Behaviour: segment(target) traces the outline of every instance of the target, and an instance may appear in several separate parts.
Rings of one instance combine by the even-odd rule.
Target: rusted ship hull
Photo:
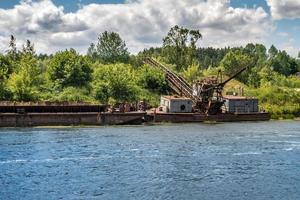
[[[215,122],[232,122],[251,121],[266,121],[270,120],[271,117],[269,113],[241,113],[237,114],[231,113],[225,113],[214,115],[208,115],[197,113],[160,113],[148,112],[147,117],[148,115],[148,121],[157,122],[170,122],[174,123],[195,122],[204,122],[208,121]]]
[[[89,112],[84,113],[27,113],[23,114],[13,113],[0,113],[0,127],[24,127],[47,126],[73,126],[86,125],[90,126],[113,125],[140,124],[144,122],[144,117],[145,119],[146,112],[139,112],[117,113],[112,113],[104,112],[106,113]]]

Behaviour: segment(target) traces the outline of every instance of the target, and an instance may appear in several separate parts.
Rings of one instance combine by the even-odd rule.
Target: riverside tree
[[[98,37],[98,41],[96,46],[93,42],[90,46],[88,50],[88,55],[89,57],[94,59],[94,60],[98,58],[101,62],[108,64],[109,63],[117,63],[119,62],[124,63],[128,63],[129,61],[129,53],[127,49],[125,41],[123,40],[122,39],[118,33],[105,31]]]
[[[90,64],[86,58],[78,54],[74,49],[69,49],[71,50],[67,50],[60,52],[56,53],[50,61],[48,71],[49,80],[53,82],[55,86],[62,88],[69,87],[83,87],[87,85],[91,81],[91,77],[92,71]]]
[[[180,27],[177,25],[173,27],[172,27],[165,38],[163,40],[163,55],[166,59],[167,62],[175,65],[177,70],[180,71],[186,68],[193,63],[194,58],[196,51],[196,44],[198,40],[202,38],[202,36],[199,30],[190,30],[186,28]]]
[[[28,101],[37,100],[39,95],[38,88],[41,82],[41,80],[39,76],[40,75],[40,71],[38,67],[38,63],[36,58],[31,54],[27,53],[29,54],[23,54],[20,59],[20,60],[17,64],[17,70],[11,74],[8,80],[7,85],[8,88],[13,95],[13,99],[15,100],[22,101]]]
[[[0,55],[0,100],[6,100],[10,98],[10,93],[7,87],[7,81],[11,73],[12,73],[11,64],[8,57],[3,55]]]
[[[136,83],[135,73],[133,68],[129,65],[123,64],[111,64],[109,65],[96,65],[93,75],[93,81],[92,85],[95,98],[103,103],[107,103],[110,100],[118,102],[123,102],[128,101],[130,102],[138,100],[138,91],[139,89]]]

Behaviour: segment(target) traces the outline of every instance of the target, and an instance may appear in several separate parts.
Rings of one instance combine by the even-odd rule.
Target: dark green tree
[[[248,55],[244,53],[240,50],[237,50],[233,51],[233,50],[226,54],[226,55],[221,62],[220,67],[221,65],[222,70],[224,70],[225,74],[229,76],[233,75],[236,72],[245,67],[249,68],[248,69],[246,73],[245,72],[236,78],[244,83],[247,83],[248,81],[249,72],[251,71],[251,67],[252,68],[254,63],[253,58],[252,58]]]
[[[62,88],[67,87],[83,87],[87,85],[91,81],[91,77],[92,71],[90,63],[88,62],[86,58],[78,54],[74,49],[69,49],[71,50],[67,50],[60,52],[56,53],[50,61],[49,66],[48,73],[50,80],[58,86]]]
[[[153,92],[164,93],[167,91],[168,87],[168,86],[165,79],[165,75],[159,70],[155,68],[147,66],[143,66],[143,67],[139,69],[138,74],[139,74],[138,81],[139,85],[143,88],[149,90]]]
[[[198,40],[202,38],[202,36],[199,30],[190,30],[186,28],[180,27],[176,25],[176,26],[172,27],[165,38],[163,40],[163,51],[162,53],[165,58],[167,63],[173,64],[175,65],[177,70],[180,71],[186,68],[193,63],[193,58],[195,57],[196,53],[196,44]]]
[[[26,40],[26,42],[23,46],[23,48],[22,53],[25,54],[29,54],[34,55],[35,53],[34,43],[33,45],[30,40]]]
[[[277,48],[273,45],[271,45],[270,50],[269,48],[268,53],[270,58],[274,58],[277,54],[278,52]]]
[[[18,56],[18,53],[16,45],[16,39],[12,34],[10,37],[9,46],[9,50],[7,52],[8,56],[13,60],[17,60]]]
[[[119,34],[114,32],[109,32],[105,31],[99,36],[97,45],[96,46],[92,45],[89,50],[90,51],[89,55],[93,55],[97,54],[97,56],[100,60],[101,61],[105,63],[119,63],[117,62],[128,63],[129,61],[129,53],[126,46],[125,41],[123,41]]]
[[[231,49],[227,47],[223,48],[217,48],[217,49],[210,47],[206,47],[208,48],[199,48],[196,50],[196,54],[194,58],[196,59],[202,68],[202,69],[206,69],[210,67],[217,67],[219,66],[221,61],[224,57],[230,50]]]
[[[88,47],[87,56],[93,60],[91,61],[96,61],[97,57],[97,52],[96,47],[94,43],[91,43],[89,49]]]
[[[297,68],[298,67],[297,64],[296,60],[288,55],[286,51],[278,51],[276,55],[275,56],[270,58],[268,63],[271,68],[272,69],[277,72],[286,76],[288,76],[294,74],[298,71]]]

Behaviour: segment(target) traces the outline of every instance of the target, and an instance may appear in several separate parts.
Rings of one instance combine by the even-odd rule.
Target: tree
[[[288,76],[292,74],[294,74],[298,71],[297,68],[298,67],[297,64],[296,60],[288,55],[286,51],[278,51],[276,55],[275,56],[270,58],[269,61],[268,65],[275,71],[286,76]]]
[[[192,83],[197,80],[199,80],[200,77],[204,75],[202,74],[200,68],[199,70],[199,65],[195,64],[193,64],[190,66],[182,72],[183,77],[189,82]]]
[[[87,56],[93,60],[94,62],[97,58],[97,52],[96,47],[94,43],[91,43],[89,49],[88,47]]]
[[[192,63],[196,53],[196,44],[198,40],[202,38],[202,36],[199,30],[190,30],[176,25],[176,26],[172,27],[165,38],[163,40],[163,54],[167,60],[168,63],[173,64],[175,65],[177,70],[179,71],[188,67]]]
[[[92,70],[90,64],[85,57],[82,56],[77,53],[74,49],[69,49],[71,50],[64,50],[66,51],[56,53],[52,59],[50,61],[49,66],[48,73],[50,80],[60,87],[62,88],[67,87],[82,87],[87,85],[91,79]]]
[[[20,101],[30,101],[38,99],[38,87],[41,83],[39,77],[40,72],[38,66],[37,61],[33,56],[29,54],[24,54],[26,55],[21,56],[20,61],[18,64],[17,71],[13,72],[11,76],[9,77],[8,81],[7,86],[13,95],[13,99]]]
[[[25,54],[29,54],[34,55],[35,53],[34,44],[32,44],[30,40],[26,40],[26,42],[23,46],[23,50],[22,53]]]
[[[129,59],[129,53],[126,46],[125,41],[123,41],[118,33],[105,31],[99,36],[97,45],[96,47],[96,52],[97,56],[100,60],[101,61],[105,63],[116,63],[120,62],[124,63],[128,63]],[[94,52],[93,52],[95,48],[91,46],[89,50],[91,51],[89,52],[96,53]]]
[[[153,92],[165,93],[167,90],[168,86],[165,79],[165,75],[159,70],[155,68],[147,66],[143,66],[143,67],[139,69],[138,74],[139,74],[138,78],[138,82],[141,87],[145,89],[149,90]]]
[[[253,68],[254,63],[252,58],[246,54],[245,54],[240,50],[233,51],[233,50],[226,54],[226,55],[221,62],[220,67],[221,65],[222,70],[224,70],[225,74],[229,76],[233,75],[235,73],[239,70],[243,68],[243,67],[247,67],[248,69],[246,74],[245,72],[237,77],[237,79],[238,79],[244,83],[247,83],[249,74],[251,71],[252,66]]]
[[[94,97],[103,103],[107,103],[108,99],[112,99],[118,102],[122,102],[129,101],[129,102],[138,100],[138,89],[136,85],[135,75],[133,70],[130,65],[120,64],[113,64],[109,65],[102,65],[96,66],[93,75],[93,80],[92,84]]]
[[[10,97],[10,93],[7,88],[7,79],[8,79],[10,74],[12,73],[11,64],[9,61],[8,57],[3,55],[0,55],[0,100],[8,100]]]
[[[217,49],[210,47],[206,48],[198,48],[194,57],[203,69],[206,69],[210,67],[217,67],[219,66],[221,61],[224,57],[230,50],[231,49],[227,47],[223,48],[217,48]]]
[[[16,45],[16,39],[12,34],[10,37],[9,46],[9,50],[7,52],[9,57],[10,57],[14,60],[16,60],[18,55],[18,53]]]
[[[271,45],[270,50],[269,48],[268,53],[270,58],[274,58],[277,54],[278,52],[277,48],[273,45]]]

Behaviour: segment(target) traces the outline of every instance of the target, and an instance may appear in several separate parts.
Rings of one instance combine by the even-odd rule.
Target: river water
[[[84,128],[36,128],[14,129],[0,129],[0,199],[20,199],[24,200],[43,199],[166,199],[247,199],[251,200],[256,199],[289,199],[293,200],[300,199],[300,122],[292,121],[272,121],[270,122],[248,123],[193,124],[167,124],[151,126],[127,126]]]

